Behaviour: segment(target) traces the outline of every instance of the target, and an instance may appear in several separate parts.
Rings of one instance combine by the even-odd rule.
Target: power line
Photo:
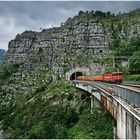
[[[106,57],[102,56],[104,57],[100,56],[94,56],[97,58],[120,58],[133,59],[140,59],[140,57],[137,57],[133,58],[130,56],[110,56]]]

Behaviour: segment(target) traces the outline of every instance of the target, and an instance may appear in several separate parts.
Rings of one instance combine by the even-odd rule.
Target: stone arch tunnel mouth
[[[70,77],[71,82],[73,80],[77,80],[75,79],[79,76],[83,76],[83,72],[77,71],[79,72],[74,72]]]

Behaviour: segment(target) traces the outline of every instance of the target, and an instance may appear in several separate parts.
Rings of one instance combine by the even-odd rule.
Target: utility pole
[[[91,115],[93,112],[94,102],[94,98],[91,94],[90,99],[91,97]]]
[[[76,79],[76,71],[75,73],[75,81]]]
[[[130,67],[130,58],[128,58],[128,70]]]
[[[113,71],[115,71],[115,57],[112,57],[113,61]]]

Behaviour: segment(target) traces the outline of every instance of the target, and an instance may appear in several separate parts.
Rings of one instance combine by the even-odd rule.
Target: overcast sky
[[[6,51],[8,47],[8,43],[10,40],[15,38],[16,34],[21,33],[26,30],[30,30],[39,31],[41,27],[44,28],[48,28],[58,26],[60,26],[61,22],[64,22],[68,17],[72,17],[77,14],[79,10],[83,10],[84,11],[89,10],[93,10],[110,11],[115,13],[122,12],[127,12],[133,10],[137,8],[140,8],[140,1],[123,1],[125,2],[119,1],[115,2],[105,1],[57,1],[46,1],[40,2],[26,1],[22,2],[18,1],[0,1],[0,49],[5,49]]]

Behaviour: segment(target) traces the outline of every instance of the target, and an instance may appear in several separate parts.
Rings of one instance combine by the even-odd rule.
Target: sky
[[[114,13],[118,13],[120,12],[122,13],[131,11],[137,9],[135,8],[140,8],[140,1],[41,1],[0,1],[0,49],[4,49],[7,50],[8,48],[8,42],[13,39],[14,39],[17,34],[20,34],[26,30],[40,31],[41,28],[49,28],[59,26],[63,22],[65,22],[68,17],[72,17],[78,14],[78,11],[83,10],[83,11],[90,10],[91,10],[110,11]]]

